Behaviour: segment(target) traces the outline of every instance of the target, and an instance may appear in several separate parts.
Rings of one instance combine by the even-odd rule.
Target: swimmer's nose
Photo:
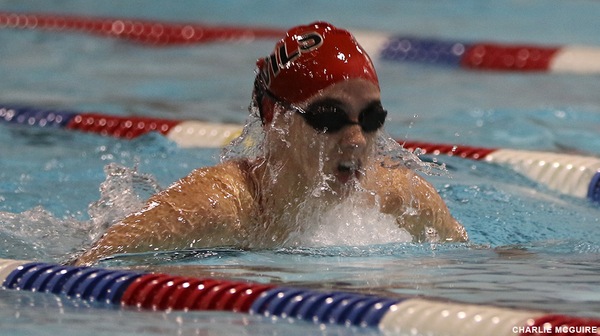
[[[365,148],[366,144],[366,139],[364,133],[359,125],[349,125],[342,130],[343,134],[340,142],[340,146],[342,150],[357,150]]]

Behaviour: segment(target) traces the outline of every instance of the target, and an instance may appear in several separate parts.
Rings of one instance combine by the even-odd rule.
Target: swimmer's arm
[[[464,228],[451,214],[446,204],[433,186],[422,177],[411,171],[405,171],[394,169],[392,180],[388,185],[395,187],[387,193],[389,197],[384,200],[384,211],[395,215],[400,226],[408,231],[413,237],[416,242],[438,241],[443,242],[463,242],[468,240],[468,236]]]
[[[79,265],[89,265],[99,260],[116,254],[127,253],[144,252],[161,249],[167,249],[174,246],[174,242],[181,233],[183,227],[191,227],[188,221],[182,217],[170,204],[160,199],[160,197],[154,197],[141,211],[130,215],[110,227],[105,234],[77,259],[75,263]],[[172,229],[173,226],[181,227],[176,233]],[[177,226],[172,224],[177,222]]]
[[[239,224],[239,201],[227,180],[231,175],[227,168],[219,167],[212,167],[195,171],[166,190],[150,198],[146,205],[141,211],[131,214],[111,227],[92,247],[77,259],[76,264],[92,264],[98,260],[115,254],[183,249],[187,248],[232,245],[236,243],[236,237],[240,235]]]
[[[406,226],[411,228],[411,232],[416,242],[464,242],[468,240],[468,236],[464,228],[451,214],[446,204],[433,186],[421,178],[424,187],[415,195],[419,202],[416,206],[418,210],[419,216],[407,216]]]

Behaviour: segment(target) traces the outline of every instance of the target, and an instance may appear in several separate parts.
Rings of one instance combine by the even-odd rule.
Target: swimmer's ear
[[[263,81],[260,77],[260,75],[257,75],[254,83],[254,87],[252,97],[252,106],[258,109],[259,115],[262,121],[263,125],[270,124],[273,118],[274,114],[274,104],[272,100],[265,93],[265,85]]]

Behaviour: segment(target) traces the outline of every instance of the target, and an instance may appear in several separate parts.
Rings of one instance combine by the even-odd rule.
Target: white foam
[[[364,193],[356,192],[340,203],[325,211],[304,210],[311,213],[301,218],[298,225],[304,228],[301,232],[295,232],[285,245],[302,246],[361,246],[375,244],[397,243],[412,242],[412,236],[405,230],[399,227],[394,216],[387,214],[381,213],[377,204],[369,206]]]

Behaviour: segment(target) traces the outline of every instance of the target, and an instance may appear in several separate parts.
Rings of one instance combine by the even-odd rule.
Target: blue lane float
[[[65,128],[76,114],[74,112],[52,109],[46,109],[27,106],[18,106],[4,105],[0,110],[0,122],[11,124],[26,125],[40,127],[48,127]]]
[[[596,335],[600,327],[600,320],[491,306],[466,304],[413,297],[405,298],[383,297],[335,291],[329,292],[253,283],[211,279],[201,279],[163,274],[145,273],[89,267],[79,267],[33,262],[0,259],[0,281],[4,290],[17,290],[50,293],[78,300],[154,310],[220,310],[259,315],[276,318],[302,320],[319,324],[332,324],[368,328],[377,328],[385,333],[408,333],[456,335],[478,335],[491,333],[495,335],[533,335],[531,331],[544,330],[547,335],[558,335],[572,327],[585,328],[590,333],[579,333],[579,335]]]
[[[3,288],[57,294],[92,302],[104,302],[114,304],[119,304],[122,295],[129,284],[142,274],[126,272],[119,270],[106,270],[83,267],[66,266],[40,263],[26,263],[15,268],[3,281]]]
[[[460,67],[463,56],[470,45],[462,42],[432,39],[427,39],[412,37],[405,37],[397,36],[389,39],[382,50],[380,52],[380,56],[383,60],[398,61],[432,64],[443,65],[454,67]]]

